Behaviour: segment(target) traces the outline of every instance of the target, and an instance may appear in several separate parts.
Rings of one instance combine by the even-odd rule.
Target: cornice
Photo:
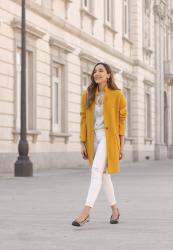
[[[145,84],[151,87],[155,86],[154,85],[154,82],[150,80],[145,78],[143,81],[144,83]]]
[[[79,56],[81,60],[85,60],[93,63],[96,64],[100,62],[104,62],[104,61],[92,56],[88,53],[86,51],[84,52],[85,51],[81,51],[79,55]],[[112,64],[111,62],[107,61],[105,62],[108,63],[110,66],[113,72],[114,71],[115,73],[119,73],[120,71],[120,69]]]
[[[74,51],[74,47],[73,47],[65,42],[65,41],[59,38],[51,37],[50,36],[49,43],[51,47],[55,47],[63,49],[66,53],[70,53]]]
[[[82,51],[81,51],[79,55],[80,59],[83,60],[89,61],[95,64],[99,62],[100,60],[95,57],[94,57],[90,55],[89,54],[89,53]]]
[[[155,74],[155,69],[153,68],[150,67],[152,66],[149,66],[143,63],[142,61],[138,60],[134,60],[134,62],[133,66],[139,66],[145,70],[149,71],[150,73]]]
[[[46,18],[47,21],[51,19],[52,15],[52,11],[48,9],[43,7],[38,4],[31,1],[26,1],[26,9],[28,9],[34,12],[43,17]],[[21,0],[10,0],[12,1],[20,5],[21,5]],[[40,14],[41,12],[41,15]]]
[[[41,31],[32,25],[27,23],[26,21],[26,32],[30,35],[36,39],[40,39],[46,34],[45,32]],[[12,28],[17,31],[20,31],[21,29],[21,20],[18,18],[14,18],[11,23]]]
[[[137,80],[137,77],[131,73],[126,71],[123,71],[122,74],[123,78],[126,78],[133,81]]]

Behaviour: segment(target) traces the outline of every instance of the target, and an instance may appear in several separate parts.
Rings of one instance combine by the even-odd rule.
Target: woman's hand
[[[87,149],[86,148],[86,144],[85,143],[81,143],[81,152],[83,159],[86,159],[84,160],[88,159]]]
[[[124,159],[124,149],[122,148],[120,148],[120,152],[119,159],[120,161],[123,157]]]

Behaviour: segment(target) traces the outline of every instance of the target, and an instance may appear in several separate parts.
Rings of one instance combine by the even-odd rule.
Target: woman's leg
[[[94,159],[91,171],[91,181],[90,186],[88,191],[87,200],[86,198],[85,206],[93,207],[98,195],[102,184],[102,180],[103,172],[107,162],[106,142],[106,140],[105,136],[102,136],[102,137],[98,144]]]
[[[112,210],[112,215],[113,219],[116,219],[118,215],[117,206],[117,202],[115,197],[113,184],[111,178],[111,177],[107,172],[107,170],[103,175],[103,179],[102,183],[103,187],[105,193],[110,206]]]
[[[111,206],[117,203],[116,199],[115,198],[114,189],[110,174],[108,174],[107,172],[103,174],[103,179],[102,177],[103,183],[103,188],[105,193],[110,206]]]
[[[107,161],[106,146],[106,141],[104,129],[103,131],[97,132],[95,135],[94,147],[95,153],[93,164],[91,170],[91,181],[87,197],[84,208],[81,213],[77,220],[80,221],[84,220],[86,217],[90,212],[90,210],[93,206],[98,194],[99,193],[102,181],[103,170]]]

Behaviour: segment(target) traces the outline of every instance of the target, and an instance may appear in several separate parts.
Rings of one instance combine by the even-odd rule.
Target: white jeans
[[[110,174],[108,174],[107,169],[107,155],[106,142],[105,129],[98,129],[100,130],[96,130],[95,135],[94,146],[95,154],[91,170],[91,181],[87,197],[85,204],[86,206],[93,207],[102,185],[103,183],[103,188],[110,206],[111,206],[116,203],[116,199],[115,198],[113,185],[112,183]]]

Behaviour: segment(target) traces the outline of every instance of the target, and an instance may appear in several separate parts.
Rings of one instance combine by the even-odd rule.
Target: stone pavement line
[[[108,205],[104,195],[101,191],[91,215],[91,221],[79,229],[71,226],[72,221],[82,209],[86,195],[90,179],[90,173],[88,168],[47,170],[35,172],[35,176],[31,178],[14,177],[1,174],[0,179],[0,250],[89,250],[101,249],[112,250],[173,250],[173,186],[172,182],[173,168],[173,160],[165,161],[147,161],[139,163],[124,164],[121,169],[121,173],[112,177],[121,214],[119,225],[110,225],[109,220],[111,211]]]

